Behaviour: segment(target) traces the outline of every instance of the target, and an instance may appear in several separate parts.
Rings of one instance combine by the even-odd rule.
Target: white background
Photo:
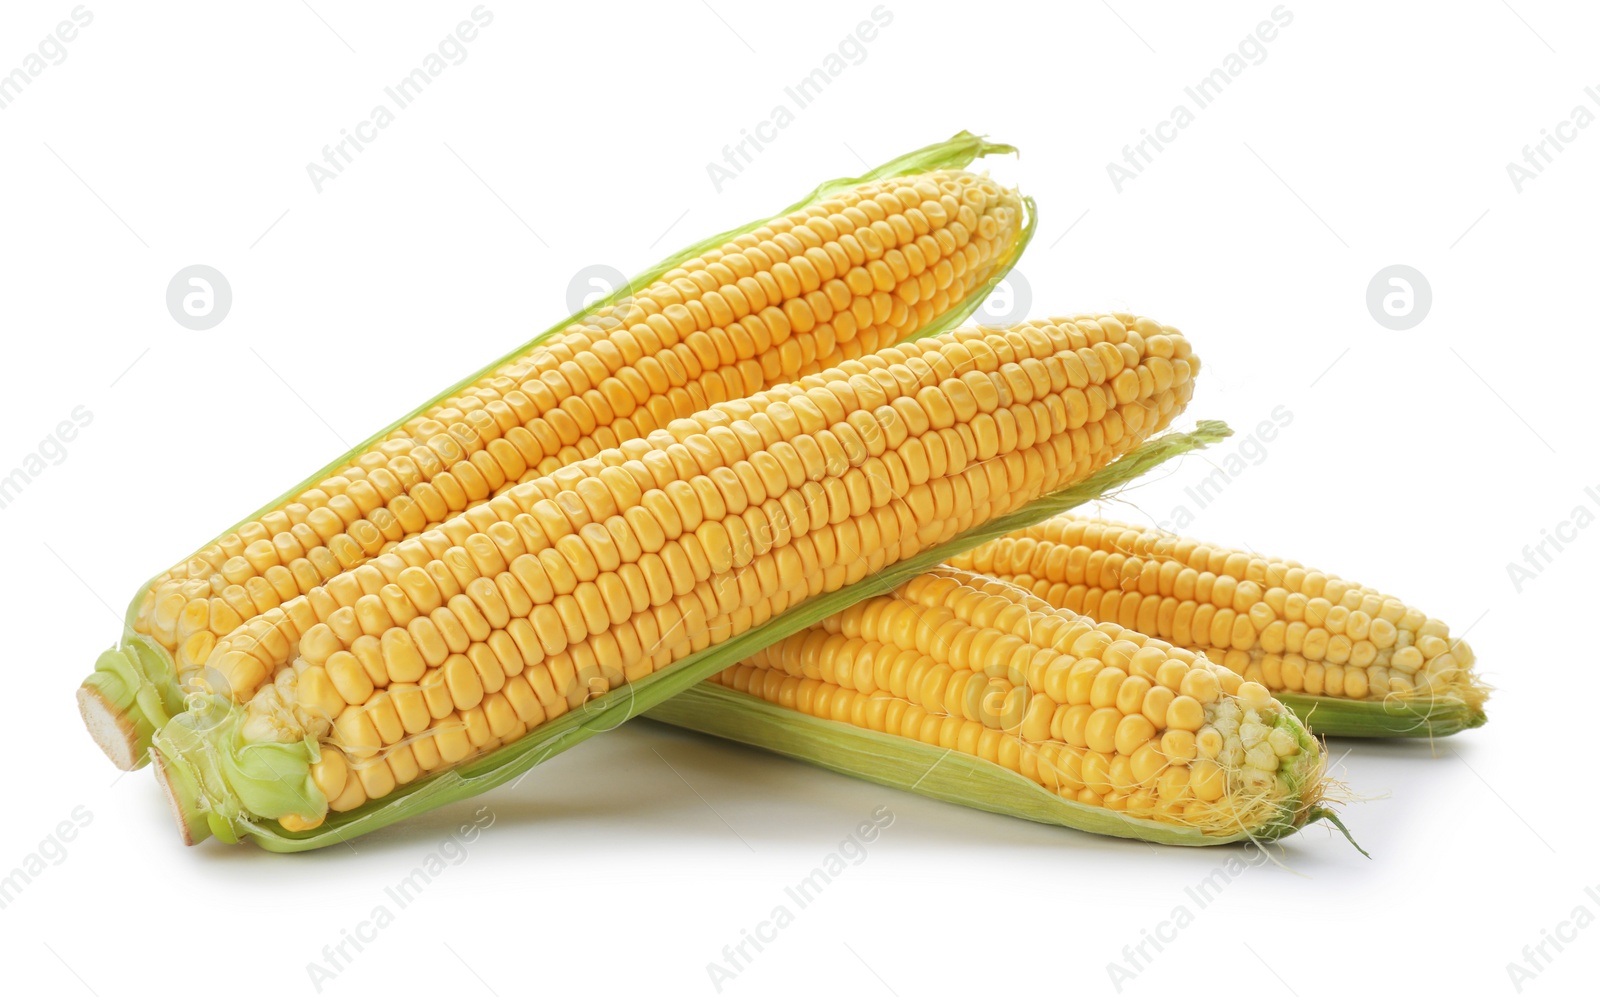
[[[1106,171],[1270,14],[1273,3],[889,3],[894,22],[720,194],[706,170],[869,15],[873,2],[490,5],[494,23],[320,195],[305,171],[441,41],[474,4],[266,3],[89,4],[94,22],[0,114],[0,328],[5,336],[0,468],[16,467],[80,404],[94,421],[0,516],[9,744],[0,874],[24,862],[78,806],[93,820],[0,914],[0,985],[9,993],[314,992],[306,967],[387,899],[384,894],[482,804],[495,823],[322,992],[715,992],[706,968],[879,806],[895,823],[722,992],[752,994],[1114,993],[1107,966],[1184,903],[1197,917],[1123,992],[1330,994],[1424,982],[1446,993],[1514,993],[1507,966],[1582,905],[1600,915],[1600,863],[1592,857],[1594,650],[1586,635],[1600,530],[1586,530],[1518,593],[1506,566],[1600,491],[1593,439],[1597,127],[1589,127],[1519,194],[1505,168],[1600,86],[1595,15],[1574,3],[1288,4],[1294,22],[1120,194]],[[966,127],[1023,149],[992,169],[1038,198],[1043,222],[1022,265],[1036,314],[1125,307],[1182,327],[1206,362],[1190,415],[1227,419],[1243,433],[1282,404],[1294,421],[1187,532],[1300,560],[1391,591],[1465,630],[1496,690],[1487,727],[1436,744],[1332,742],[1355,801],[1344,811],[1370,862],[1321,825],[1302,832],[1201,910],[1185,895],[1230,853],[1162,850],[959,809],[641,721],[556,759],[519,785],[315,855],[278,857],[247,846],[183,848],[147,769],[119,779],[81,729],[71,696],[142,580],[434,391],[565,314],[568,280],[590,263],[634,272],[696,238],[772,212],[824,179],[852,173]],[[233,285],[232,313],[207,333],[180,328],[163,305],[168,279],[193,262],[218,267]],[[1369,278],[1394,262],[1417,267],[1432,285],[1432,312],[1409,332],[1381,328],[1364,304]],[[0,7],[0,74],[18,66],[74,5],[58,0]],[[1211,468],[1192,457],[1112,510],[1142,523],[1165,518]],[[1599,966],[1600,928],[1584,929],[1523,992],[1575,993]]]

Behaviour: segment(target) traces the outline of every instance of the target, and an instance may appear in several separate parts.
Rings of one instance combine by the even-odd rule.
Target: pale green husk
[[[1195,846],[1275,840],[1329,814],[1319,808],[1322,748],[1290,713],[1281,715],[1277,725],[1293,732],[1302,750],[1287,773],[1291,793],[1274,808],[1257,808],[1235,828],[1211,831],[1155,821],[1068,800],[993,762],[957,751],[802,713],[714,683],[700,683],[650,711],[648,718],[754,746],[878,784],[982,810],[1103,835],[1137,839],[1162,845]]]
[[[1401,738],[1430,738],[1447,736],[1484,725],[1487,720],[1481,701],[1472,704],[1463,699],[1391,696],[1384,700],[1358,700],[1274,691],[1274,697],[1289,706],[1317,735],[1328,736]]]
[[[309,832],[289,832],[271,818],[290,813],[314,813],[319,808],[302,792],[316,749],[314,744],[275,745],[268,765],[253,765],[250,772],[224,757],[247,748],[236,735],[240,706],[216,700],[212,703],[223,715],[200,732],[180,718],[155,735],[155,749],[161,756],[160,772],[188,841],[197,841],[209,834],[230,842],[247,836],[269,851],[296,852],[325,847],[501,785],[551,757],[652,708],[761,649],[862,600],[884,593],[960,552],[1105,495],[1166,460],[1224,439],[1231,432],[1221,422],[1201,421],[1193,432],[1167,434],[1148,442],[1079,483],[977,527],[846,588],[810,599],[753,630],[690,655],[664,670],[618,688],[488,754],[409,785],[347,813],[329,815],[325,823]]]
[[[800,200],[767,218],[706,238],[667,258],[583,310],[557,322],[543,332],[440,392],[326,465],[214,538],[212,542],[279,506],[310,487],[425,410],[574,323],[630,295],[633,288],[643,288],[677,266],[778,218],[832,197],[863,183],[928,171],[965,168],[980,158],[1017,152],[1012,146],[989,142],[964,130],[944,141],[904,154],[858,177],[840,178],[821,184]],[[159,728],[183,708],[183,696],[170,655],[156,643],[135,633],[133,624],[144,595],[154,582],[154,577],[141,586],[125,612],[123,635],[118,645],[100,656],[94,672],[79,687],[80,708],[95,737],[119,737],[111,728],[119,725],[128,744],[101,744],[109,756],[128,755],[139,767],[147,762],[150,732]],[[1012,253],[993,275],[952,309],[913,338],[935,335],[956,327],[983,303],[1009,272],[1034,235],[1039,217],[1032,198],[1022,197],[1027,215]]]

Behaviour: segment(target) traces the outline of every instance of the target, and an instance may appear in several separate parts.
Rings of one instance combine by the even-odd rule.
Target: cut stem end
[[[181,760],[171,759],[159,748],[150,752],[158,781],[168,801],[185,846],[193,846],[213,835],[206,814],[203,808],[198,784]]]
[[[120,770],[130,771],[143,766],[148,760],[146,756],[151,731],[147,722],[141,727],[140,718],[127,709],[118,708],[116,694],[105,691],[98,683],[86,681],[77,690],[76,697],[81,717],[92,738],[111,762]]]
[[[156,651],[135,638],[101,653],[92,672],[76,691],[80,714],[91,736],[113,764],[125,772],[147,765],[152,735],[181,704],[174,688],[168,690],[170,665]]]

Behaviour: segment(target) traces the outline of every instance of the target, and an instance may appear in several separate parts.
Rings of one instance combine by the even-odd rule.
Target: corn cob
[[[439,421],[466,401],[454,395],[403,427],[407,449],[368,474],[370,488],[353,481],[344,507],[311,508],[300,536],[286,531],[246,546],[237,532],[218,545],[210,571],[231,586],[252,581],[304,549],[310,559],[288,598],[310,593],[348,560],[347,568],[407,537],[416,535],[509,481],[546,474],[730,397],[741,397],[818,365],[811,353],[838,360],[835,333],[850,332],[843,345],[851,355],[905,337],[938,317],[988,275],[1018,231],[1019,201],[986,179],[954,171],[875,182],[745,236],[668,273],[626,306],[607,308],[473,386],[480,397],[509,382],[517,386],[447,427]],[[197,630],[178,651],[179,680],[228,653],[216,640],[243,622],[228,614],[232,626]],[[147,594],[134,628],[149,623],[164,594],[202,618],[216,582],[191,598],[181,590],[187,579],[174,579]],[[276,621],[270,611],[279,591],[261,590],[249,639],[261,639]],[[242,676],[235,670],[226,676],[237,699],[246,699],[270,674]],[[318,548],[316,528],[335,534],[344,519],[362,516]],[[390,512],[411,513],[406,519],[381,515],[376,503],[392,493]],[[704,367],[703,384],[674,385]],[[300,496],[302,505],[320,500],[321,487]],[[243,551],[218,566],[230,543]],[[319,572],[313,564],[319,552],[327,562]],[[346,559],[327,560],[343,545]],[[963,259],[959,278],[951,259]]]
[[[1297,711],[1318,734],[1361,736],[1441,736],[1483,724],[1487,688],[1473,675],[1474,654],[1442,621],[1379,591],[1289,561],[1211,545],[1154,530],[1084,517],[1062,516],[984,545],[954,559],[953,564],[1011,581],[1055,606],[1147,633],[1200,652],[1232,672],[1263,686]]]
[[[291,834],[315,828],[332,812],[380,809],[397,788],[513,743],[612,690],[648,682],[691,655],[744,634],[810,599],[833,593],[1088,476],[1168,424],[1190,398],[1197,362],[1181,334],[1141,318],[1030,322],[1005,330],[962,330],[897,346],[702,412],[521,485],[372,561],[375,594],[342,575],[290,605],[270,634],[227,634],[215,666],[229,690],[277,674],[242,706],[212,701],[171,721],[155,738],[157,766],[188,840],[249,833],[252,822],[270,818]]]
[[[1265,688],[1184,649],[1127,629],[1057,609],[1014,585],[980,574],[941,566],[898,587],[892,594],[862,602],[774,645],[652,711],[651,717],[773,749],[884,783],[987,809],[1099,832],[1178,845],[1281,837],[1325,812],[1319,809],[1324,759],[1321,747]],[[750,696],[772,706],[757,709]]]
[[[670,261],[634,295],[598,308],[503,359],[388,430],[148,584],[132,608],[124,646],[106,653],[78,693],[85,722],[112,760],[124,769],[144,764],[149,732],[177,710],[207,669],[212,690],[225,680],[240,701],[273,676],[267,669],[217,674],[224,636],[243,632],[259,642],[284,620],[289,604],[331,584],[373,587],[379,575],[369,562],[494,494],[665,426],[712,403],[738,398],[923,332],[949,327],[970,311],[1019,253],[1031,224],[1016,193],[953,167],[1006,148],[959,137],[883,167],[863,184],[831,186],[772,220],[700,245]]]

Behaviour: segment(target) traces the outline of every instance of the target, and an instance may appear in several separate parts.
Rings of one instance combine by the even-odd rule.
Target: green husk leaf
[[[1153,439],[1082,481],[972,529],[958,537],[895,564],[870,577],[835,592],[817,596],[743,634],[690,655],[666,669],[613,690],[479,758],[401,788],[387,796],[346,813],[329,815],[325,823],[309,832],[289,832],[273,821],[252,820],[239,797],[222,784],[202,783],[198,797],[174,802],[181,812],[202,812],[228,821],[230,835],[247,836],[267,850],[295,853],[341,842],[502,785],[557,754],[650,709],[763,648],[860,601],[884,593],[960,552],[1107,494],[1170,458],[1214,444],[1232,432],[1220,421],[1201,421],[1193,431],[1169,434]],[[202,755],[229,750],[231,740],[224,736],[200,745],[169,742],[158,735],[155,747],[164,754],[176,750],[175,767],[205,770],[218,764]],[[309,766],[313,745],[292,745],[305,754],[301,760]],[[299,762],[287,769],[291,780],[299,780]],[[183,790],[168,784],[169,794]]]
[[[982,157],[1016,153],[1015,147],[990,142],[964,130],[948,139],[899,156],[857,177],[838,178],[823,183],[791,205],[767,217],[701,240],[661,261],[590,306],[559,321],[537,335],[446,388],[330,462],[215,537],[211,543],[272,510],[323,479],[412,418],[571,325],[629,296],[635,288],[643,288],[676,266],[783,216],[868,182],[934,170],[963,169]],[[144,596],[155,580],[154,576],[141,585],[125,611],[123,636],[118,648],[141,655],[154,654],[164,660],[164,668],[148,668],[136,678],[107,659],[97,662],[96,670],[83,684],[107,708],[122,711],[118,719],[135,733],[127,752],[139,759],[138,768],[148,761],[149,734],[182,708],[182,693],[176,681],[176,670],[166,650],[136,634],[133,625]],[[913,338],[943,333],[958,326],[975,311],[1004,279],[1035,234],[1038,218],[1034,200],[1023,196],[1027,217],[1013,252],[984,284],[978,286],[960,303]],[[124,693],[135,687],[146,691],[143,696],[129,696]]]
[[[1310,811],[1309,822],[1324,820],[1340,831],[1352,847],[1370,860],[1371,856],[1355,839],[1338,814],[1330,808],[1317,806]]]
[[[1275,817],[1256,827],[1218,834],[1137,817],[1068,800],[1002,766],[974,756],[911,739],[811,716],[720,685],[700,683],[650,711],[648,718],[757,747],[882,785],[977,809],[1092,833],[1178,846],[1207,846],[1251,840],[1263,843],[1293,833],[1304,821],[1326,817],[1331,811],[1301,807],[1296,795]],[[1301,770],[1297,787],[1313,788],[1316,780]],[[1317,755],[1302,753],[1308,761]]]
[[[157,645],[142,636],[126,631],[120,644],[103,652],[96,661],[95,669],[81,684],[76,694],[80,711],[86,727],[119,768],[129,769],[143,766],[151,735],[184,707],[171,658]]]
[[[1384,700],[1357,700],[1275,691],[1274,697],[1289,706],[1317,735],[1331,736],[1402,738],[1431,738],[1447,736],[1482,726],[1487,719],[1481,703],[1471,704],[1460,699],[1392,696]]]
[[[320,755],[314,740],[293,743],[251,742],[240,733],[245,712],[223,696],[197,696],[191,706],[155,733],[153,754],[161,766],[160,777],[190,844],[212,834],[227,842],[237,842],[236,825],[254,819],[317,814],[326,809],[327,800],[310,777],[310,766]]]

